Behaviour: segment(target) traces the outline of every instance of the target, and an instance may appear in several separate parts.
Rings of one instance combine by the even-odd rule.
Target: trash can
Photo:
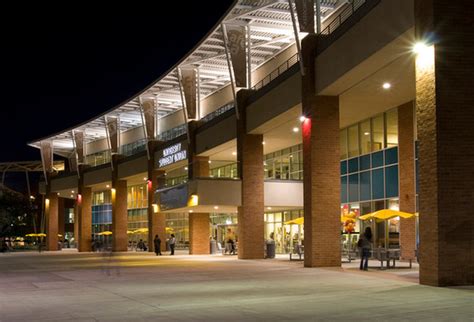
[[[217,242],[215,240],[211,239],[210,242],[210,254],[217,254]]]
[[[266,241],[266,254],[265,258],[275,258],[275,251],[276,245],[274,240],[270,239]]]

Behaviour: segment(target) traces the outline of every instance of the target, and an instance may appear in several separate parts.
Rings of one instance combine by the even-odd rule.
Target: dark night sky
[[[39,151],[26,146],[28,142],[70,127],[97,115],[129,98],[155,80],[178,61],[211,29],[232,3],[231,0],[219,1],[168,1],[165,8],[160,8],[160,1],[154,8],[141,4],[121,6],[114,2],[113,8],[46,6],[44,2],[35,7],[25,3],[11,7],[0,14],[1,59],[0,161],[40,160]]]

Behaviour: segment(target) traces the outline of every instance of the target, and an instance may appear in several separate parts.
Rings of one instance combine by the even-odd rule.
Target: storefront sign
[[[178,143],[176,144],[166,148],[162,150],[162,155],[158,160],[158,166],[159,168],[187,159],[187,150],[183,143]]]

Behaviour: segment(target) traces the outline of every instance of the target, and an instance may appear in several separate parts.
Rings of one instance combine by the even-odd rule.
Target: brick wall
[[[416,37],[421,40],[431,34],[436,35],[434,49],[434,62],[427,67],[426,61],[417,60],[416,69],[416,107],[419,150],[420,254],[420,283],[430,285],[441,286],[474,284],[474,269],[473,234],[474,220],[472,206],[474,199],[474,132],[471,127],[474,122],[474,97],[472,93],[472,76],[474,72],[474,41],[473,18],[470,13],[474,11],[474,2],[465,0],[453,2],[437,0],[415,0]]]
[[[415,163],[414,130],[414,102],[408,102],[398,108],[398,132],[399,140],[398,144],[399,154],[399,203],[400,211],[411,213],[416,211],[415,173]],[[404,260],[415,259],[416,239],[416,218],[405,219],[400,218],[400,234],[401,256]]]
[[[305,73],[302,78],[302,99],[303,113],[307,118],[303,125],[304,189],[304,227],[305,267],[312,267],[341,266],[340,241],[340,186],[339,119],[339,97],[321,96],[316,96],[315,89],[315,78],[317,74],[315,70],[315,57],[317,45],[317,35],[308,35],[303,41],[302,50]]]

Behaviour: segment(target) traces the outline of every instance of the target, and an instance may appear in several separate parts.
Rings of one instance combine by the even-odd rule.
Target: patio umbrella
[[[285,225],[300,225],[304,224],[304,217],[300,217],[298,218],[284,222]]]
[[[107,236],[108,235],[112,235],[112,232],[110,231],[104,231],[97,234],[101,236],[103,235]]]
[[[384,209],[382,210],[377,211],[359,217],[359,219],[364,220],[372,219],[387,220],[395,217],[410,218],[414,217],[415,215],[411,213],[408,213],[394,210],[390,209]]]
[[[136,230],[132,233],[138,233],[136,234],[141,233],[146,233],[148,232],[148,228],[140,228]]]

